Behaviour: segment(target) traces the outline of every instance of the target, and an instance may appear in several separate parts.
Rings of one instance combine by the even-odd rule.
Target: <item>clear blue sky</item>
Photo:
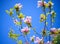
[[[6,14],[5,10],[7,9],[8,11],[8,9],[13,7],[16,3],[21,3],[23,6],[22,10],[20,11],[27,16],[28,14],[28,16],[32,16],[32,21],[33,27],[36,27],[37,31],[41,32],[43,27],[43,23],[40,23],[39,20],[40,18],[39,17],[42,12],[42,9],[41,8],[37,8],[37,1],[39,0],[0,0],[0,44],[16,44],[16,42],[10,38],[8,36],[9,28],[12,27],[16,32],[17,33],[18,33],[17,29],[18,30],[16,26],[14,24],[10,16]],[[54,4],[54,9],[56,13],[55,23],[54,23],[53,27],[59,28],[60,26],[60,0],[52,0]],[[34,34],[32,34],[33,32],[32,30],[30,35],[28,35],[28,38]],[[24,40],[24,38],[22,36],[21,38],[18,39],[20,39],[23,38],[22,40]],[[40,35],[39,35],[40,37],[42,36]],[[47,1],[49,0],[45,0]],[[37,35],[36,34],[36,36],[37,36]]]

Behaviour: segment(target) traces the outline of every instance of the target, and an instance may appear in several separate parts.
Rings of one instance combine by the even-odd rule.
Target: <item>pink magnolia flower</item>
[[[21,29],[21,32],[25,34],[27,34],[28,33],[30,29],[27,27],[23,27],[25,28]]]
[[[51,28],[52,33],[53,32],[56,32],[57,31],[56,28]]]
[[[44,3],[42,1],[38,1],[37,6],[38,4],[38,7],[42,6],[46,4],[45,0]]]
[[[39,43],[43,44],[43,38],[41,39],[38,37],[37,36],[34,42],[35,43],[41,44]]]
[[[60,34],[60,28],[58,28],[58,34]]]
[[[27,44],[29,44],[29,42],[24,43]]]
[[[50,34],[57,34],[58,32],[59,31],[55,28],[51,28],[50,32],[52,33]]]
[[[31,18],[32,20],[31,16],[27,16],[24,20],[24,22],[28,24],[31,23]]]

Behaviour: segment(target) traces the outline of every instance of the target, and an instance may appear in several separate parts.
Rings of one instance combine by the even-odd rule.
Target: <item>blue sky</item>
[[[13,7],[16,3],[20,3],[24,6],[23,7],[21,11],[24,15],[28,16],[32,16],[32,23],[33,27],[36,27],[37,31],[41,32],[43,27],[43,23],[41,23],[39,22],[40,18],[41,17],[39,17],[42,12],[42,9],[41,8],[37,8],[37,1],[39,0],[5,0],[7,1],[3,0],[0,0],[0,44],[16,44],[16,42],[10,38],[8,36],[9,28],[12,27],[16,32],[17,30],[16,34],[18,32],[17,29],[17,28],[14,24],[10,16],[6,14],[5,10],[7,9],[8,10]],[[53,26],[54,27],[59,28],[60,26],[60,0],[52,0],[54,4],[54,8],[53,9],[55,10],[56,14],[55,22]],[[32,35],[34,34],[32,34],[33,32],[34,31],[30,31],[32,32],[29,36],[28,34],[28,38]],[[22,36],[20,39],[23,38],[22,40],[24,40],[24,38]],[[45,0],[47,1],[49,0]],[[40,34],[39,36],[41,36]],[[36,36],[37,36],[37,35],[36,34]]]

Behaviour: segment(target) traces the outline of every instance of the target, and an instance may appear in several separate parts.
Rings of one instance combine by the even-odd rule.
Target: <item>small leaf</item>
[[[12,9],[9,10],[11,11],[6,10],[6,13],[10,15],[11,17],[13,13]]]
[[[23,19],[24,17],[24,16],[21,12],[18,16],[18,18]]]
[[[6,10],[6,13],[9,14],[9,12],[10,11]]]
[[[16,25],[21,25],[21,23],[20,22],[16,22]]]
[[[46,20],[48,18],[43,14],[41,14],[40,17],[40,21],[42,22]]]
[[[49,4],[47,3],[46,2],[45,7],[48,8]]]
[[[19,36],[19,34],[15,34],[11,33],[9,35],[10,38],[17,40]]]
[[[23,44],[21,39],[20,41],[19,39],[18,44]]]
[[[31,24],[32,23],[27,23],[28,27],[32,27]]]
[[[20,22],[20,25],[22,25],[22,22]]]
[[[48,25],[48,22],[46,22],[46,25]]]
[[[52,21],[53,22],[55,22],[53,18]]]
[[[9,34],[8,32],[9,37],[15,40],[17,40],[17,38],[21,35],[17,34],[14,34],[13,30],[10,30]]]
[[[10,8],[10,11],[13,11],[13,8]]]

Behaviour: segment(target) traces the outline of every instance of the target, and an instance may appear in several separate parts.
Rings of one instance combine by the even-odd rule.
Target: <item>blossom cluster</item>
[[[37,33],[35,29],[33,29],[32,24],[32,17],[30,16],[26,16],[22,13],[20,12],[22,8],[22,4],[20,3],[16,3],[18,4],[15,4],[14,8],[12,8],[8,11],[7,9],[6,11],[11,17],[12,18],[15,25],[18,25],[19,29],[19,32],[23,33],[20,35],[24,36],[24,37],[26,40],[26,44],[29,44],[29,42],[26,37],[30,32],[30,30],[32,30],[37,34],[40,34],[38,33]],[[54,21],[55,16],[56,18],[56,14],[54,10],[52,12],[51,9],[54,4],[50,1],[48,2],[41,0],[42,1],[39,0],[37,3],[38,8],[41,7],[43,8],[43,11],[44,13],[40,15],[40,20],[41,22],[45,22],[46,23],[45,25],[46,26],[47,23],[48,24],[46,21],[47,20],[47,16],[49,16],[46,14],[51,14],[51,16],[52,19],[51,19],[53,23]],[[45,27],[44,28],[42,32],[42,38],[35,36],[31,36],[30,39],[31,42],[34,42],[34,44],[48,44],[52,44],[52,41],[48,41],[45,43],[44,42],[44,37],[48,35],[48,34],[45,33],[47,32],[45,28],[47,28]],[[24,43],[20,40],[18,40],[19,35],[20,34],[16,34],[11,31],[9,33],[9,37],[14,39],[19,41],[18,42],[18,44],[22,44]],[[56,29],[58,28],[50,28],[50,30],[49,34],[52,35],[56,35],[60,34],[60,28]],[[14,12],[12,11],[15,10],[17,15],[17,17],[16,19],[13,15]],[[48,8],[49,8],[49,9],[48,13],[46,13],[45,9]],[[25,26],[23,26],[24,23]],[[18,19],[19,19],[19,20],[18,21]],[[21,27],[23,28],[20,28]]]

